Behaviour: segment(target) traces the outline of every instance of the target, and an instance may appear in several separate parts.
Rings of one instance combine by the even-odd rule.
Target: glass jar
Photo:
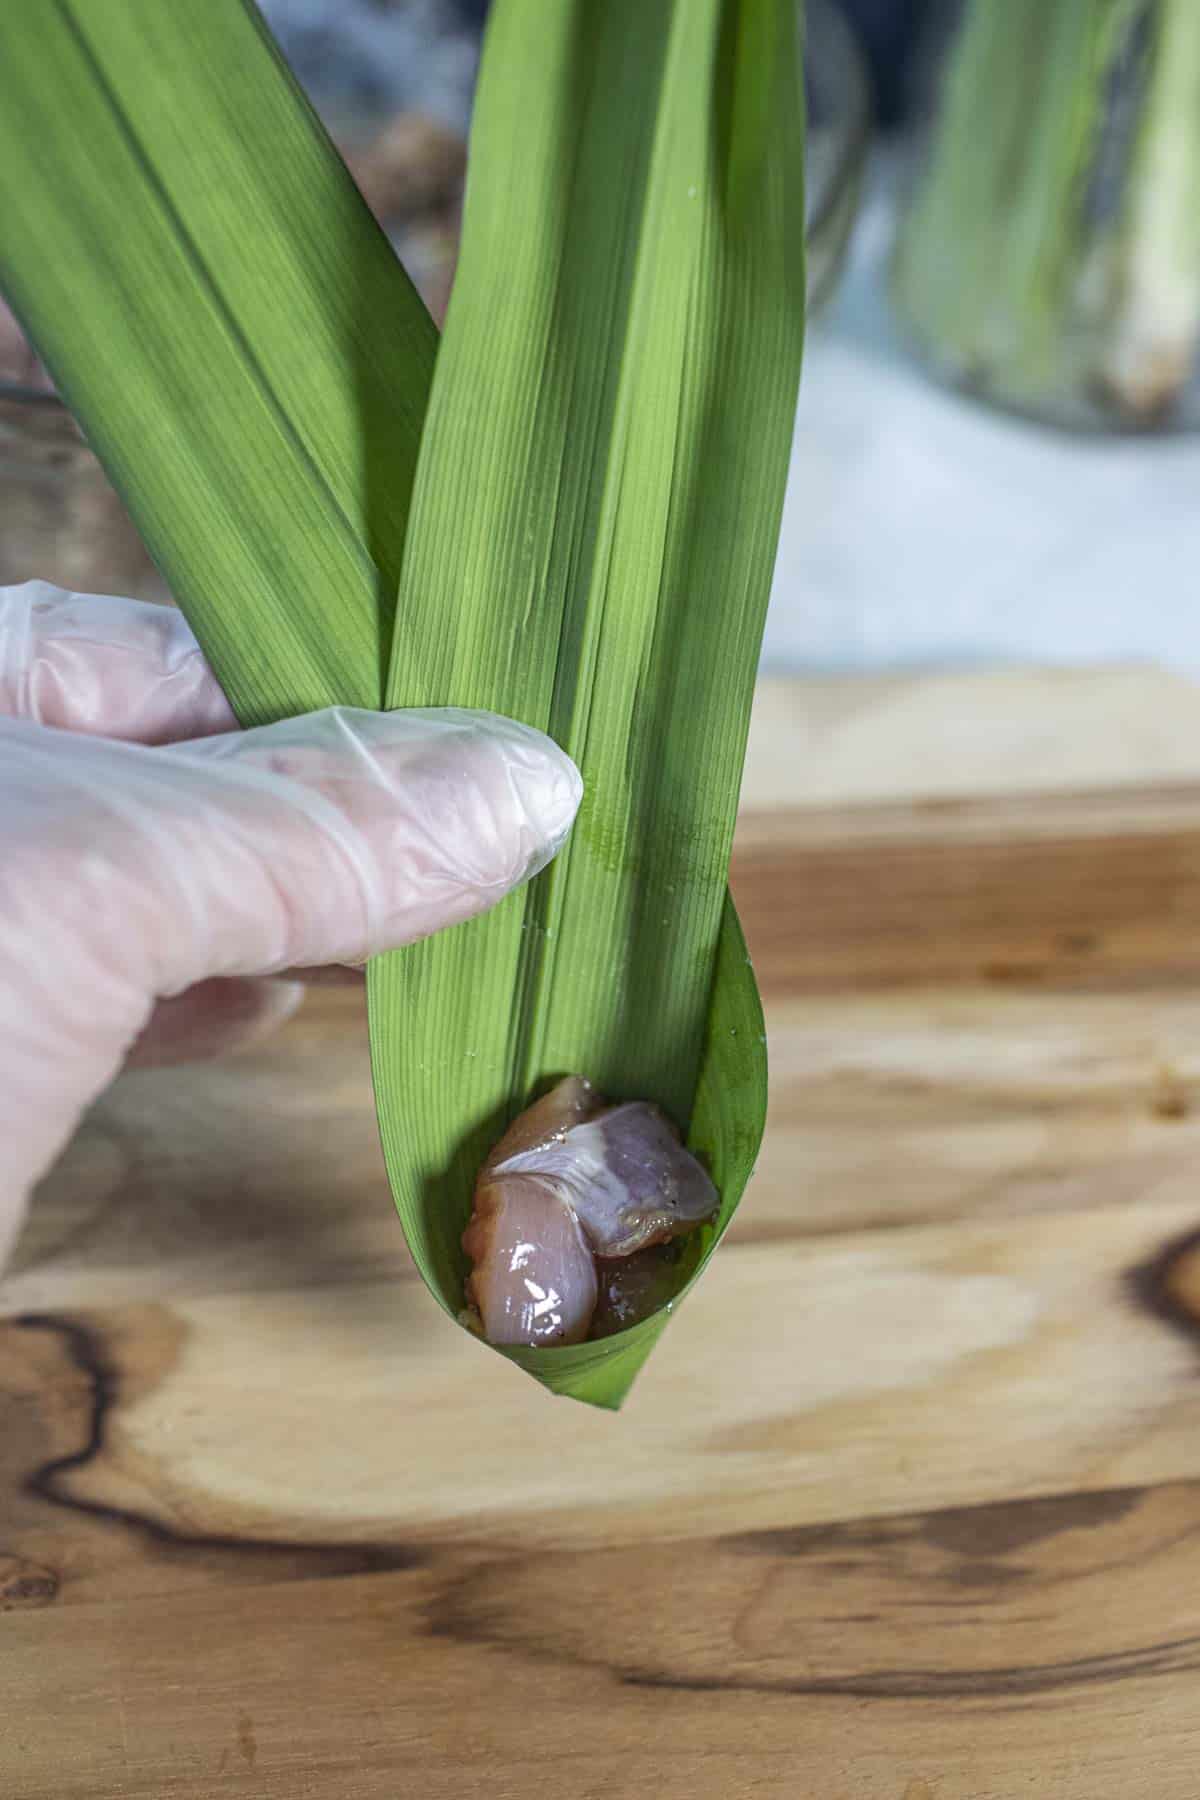
[[[855,37],[838,8],[828,0],[802,0],[806,105],[806,202],[807,308],[810,321],[819,315],[837,284],[856,214],[871,130],[870,100],[865,65]]]
[[[1159,431],[1192,428],[1200,419],[1200,11],[1197,0],[955,0],[935,13],[937,55],[926,64],[925,109],[912,185],[897,239],[892,272],[892,297],[903,326],[930,368],[955,386],[997,404],[1076,431]]]

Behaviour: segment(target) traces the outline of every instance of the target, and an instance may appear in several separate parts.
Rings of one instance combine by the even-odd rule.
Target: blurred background
[[[767,671],[823,674],[992,666],[1160,662],[1188,672],[1200,661],[1191,549],[1200,470],[1195,352],[1200,328],[1200,7],[1190,0],[807,0],[811,331],[786,517],[764,652]],[[443,314],[452,279],[473,84],[486,0],[261,0],[264,14],[435,315]],[[161,595],[161,588],[124,514],[8,321],[0,333],[0,576],[8,582],[34,573],[73,587]]]

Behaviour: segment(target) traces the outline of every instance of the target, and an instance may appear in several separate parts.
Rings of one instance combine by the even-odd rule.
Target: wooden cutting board
[[[410,1269],[374,1139],[361,996],[324,989],[270,1045],[215,1066],[129,1074],[97,1108],[41,1195],[0,1303],[0,1793],[15,1800],[253,1796],[256,1800],[497,1799],[565,1791],[582,1800],[1017,1800],[1195,1800],[1200,1746],[1200,715],[1190,687],[1134,671],[1090,676],[941,677],[925,682],[763,686],[734,880],[766,994],[774,1077],[768,1145],[731,1237],[616,1417],[553,1401],[444,1321]]]

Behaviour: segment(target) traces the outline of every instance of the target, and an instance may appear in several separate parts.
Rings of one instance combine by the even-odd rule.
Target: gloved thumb
[[[492,715],[451,711],[374,714],[338,709],[269,727],[154,749],[0,719],[0,816],[5,824],[0,884],[0,1229],[56,1154],[85,1107],[112,1078],[157,1001],[213,976],[270,974],[299,966],[358,961],[481,912],[547,863],[569,830],[582,790],[572,762],[539,732]]]

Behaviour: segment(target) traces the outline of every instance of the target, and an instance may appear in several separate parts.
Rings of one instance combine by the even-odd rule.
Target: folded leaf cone
[[[725,883],[747,726],[786,474],[803,336],[803,122],[795,0],[496,0],[478,90],[459,273],[435,367],[433,326],[256,17],[240,0],[126,0],[121,8],[11,0],[0,18],[0,280],[139,525],[246,723],[333,703],[484,706],[546,729],[580,762],[588,791],[572,839],[549,871],[486,917],[374,962],[369,971],[372,1060],[388,1174],[416,1265],[447,1312],[460,1312],[466,1268],[460,1241],[477,1169],[510,1119],[555,1078],[578,1071],[615,1099],[653,1100],[683,1127],[722,1195],[716,1225],[693,1235],[680,1290],[693,1280],[731,1218],[752,1168],[766,1109],[765,1043],[758,993]],[[552,1390],[601,1405],[619,1405],[671,1307],[630,1330],[566,1349],[503,1351]]]

